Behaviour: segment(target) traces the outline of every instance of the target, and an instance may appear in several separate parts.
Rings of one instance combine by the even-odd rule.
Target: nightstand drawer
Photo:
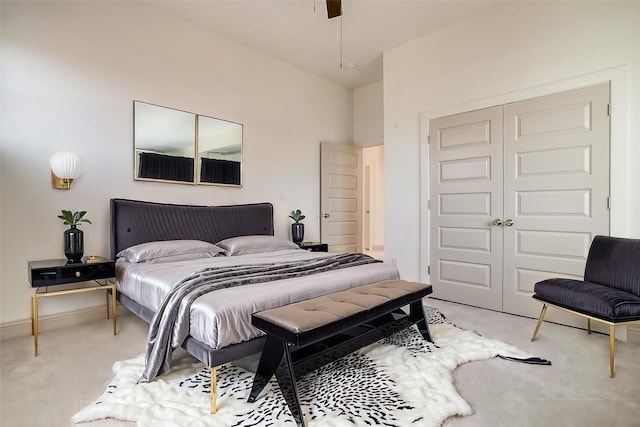
[[[113,277],[115,276],[115,262],[106,259],[104,262],[88,263],[82,263],[62,265],[46,265],[46,263],[41,261],[29,263],[29,279],[32,287],[40,287],[102,279]]]
[[[304,249],[311,252],[328,252],[328,244],[324,243],[308,242],[302,242],[304,243],[299,243],[298,246],[302,249]]]

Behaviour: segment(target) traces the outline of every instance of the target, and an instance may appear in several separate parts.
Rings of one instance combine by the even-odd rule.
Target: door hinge
[[[608,104],[607,107],[607,115],[610,116],[611,116],[611,104]]]
[[[430,135],[431,134],[427,135],[427,144],[430,144]]]
[[[607,197],[607,209],[609,209],[610,211],[611,205],[611,198],[609,197]]]
[[[431,202],[429,199],[427,202],[427,209],[430,210],[431,208]]]
[[[427,273],[430,274],[431,272],[430,266],[428,266],[427,269]]]

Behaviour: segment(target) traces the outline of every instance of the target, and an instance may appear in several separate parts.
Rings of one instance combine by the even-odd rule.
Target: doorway
[[[384,145],[368,147],[363,148],[363,240],[362,247],[364,253],[378,259],[383,259],[384,251]]]

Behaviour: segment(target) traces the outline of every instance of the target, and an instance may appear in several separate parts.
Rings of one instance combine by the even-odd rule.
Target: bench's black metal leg
[[[409,317],[411,321],[415,321],[418,328],[424,339],[430,342],[433,342],[429,331],[428,324],[425,317],[423,304],[421,299],[410,304],[410,313]]]
[[[304,427],[304,419],[299,399],[299,396],[297,388],[294,367],[289,347],[285,345],[284,350],[284,355],[276,371],[276,377],[282,393],[293,416],[297,426]]]
[[[271,335],[268,335],[259,362],[254,379],[251,392],[248,401],[254,403],[256,399],[275,373],[283,358],[284,352],[286,345],[282,340],[275,338]]]

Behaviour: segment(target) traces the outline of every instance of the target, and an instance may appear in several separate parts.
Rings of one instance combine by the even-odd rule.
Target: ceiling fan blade
[[[329,19],[337,17],[342,15],[341,0],[326,0],[328,17]]]

